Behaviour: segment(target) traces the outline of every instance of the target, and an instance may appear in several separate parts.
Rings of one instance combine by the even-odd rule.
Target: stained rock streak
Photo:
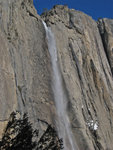
[[[55,78],[60,78],[64,91],[61,95],[61,89],[59,89],[59,97],[66,96],[66,100],[62,102],[64,106],[57,104],[61,109],[65,111],[70,121],[70,125],[67,125],[70,130],[70,126],[74,137],[72,138],[75,144],[75,140],[80,150],[113,150],[113,19],[100,19],[97,23],[89,16],[79,11],[73,9],[69,9],[67,6],[57,5],[50,10],[43,13],[43,15],[39,16],[33,6],[33,0],[0,0],[0,121],[0,139],[7,124],[7,120],[12,112],[16,110],[20,112],[20,114],[27,113],[29,120],[32,124],[34,129],[40,129],[39,137],[43,134],[46,127],[44,123],[37,123],[37,115],[40,120],[45,121],[54,126],[54,120],[57,120],[57,125],[59,120],[56,116],[56,108],[52,89],[56,90],[54,86],[51,89],[51,82],[55,81]],[[42,23],[42,18],[50,28],[54,35],[55,43],[51,40],[50,42],[55,44],[56,46],[57,53],[51,55],[55,55],[54,63],[59,62],[56,66],[60,72],[60,76],[56,77],[52,79],[50,75],[54,68],[51,67],[52,62],[50,58],[51,57],[48,50],[49,45],[47,43],[46,35],[44,27]],[[60,101],[60,98],[56,99]],[[59,126],[58,130],[61,130]],[[57,111],[61,113],[63,112]]]

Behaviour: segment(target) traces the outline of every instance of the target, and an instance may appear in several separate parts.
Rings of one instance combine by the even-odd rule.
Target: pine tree
[[[51,125],[47,124],[47,126],[48,126],[46,130],[43,134],[41,138],[40,138],[38,142],[33,140],[34,137],[38,139],[38,136],[39,130],[33,130],[32,125],[28,120],[28,118],[27,114],[24,114],[22,119],[17,117],[19,113],[15,112],[13,112],[10,116],[10,118],[1,141],[0,144],[0,150],[59,150],[63,149],[63,141],[60,139],[59,139],[55,130]],[[42,122],[44,122],[43,120]]]

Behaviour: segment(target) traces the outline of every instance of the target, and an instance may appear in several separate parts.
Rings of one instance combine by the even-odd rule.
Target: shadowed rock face
[[[105,19],[101,19],[98,21],[98,25],[100,32],[103,42],[103,43],[107,57],[109,64],[110,65],[112,74],[113,74],[113,19],[109,19],[103,18]]]
[[[63,79],[64,88],[68,97],[68,105],[67,110],[71,123],[73,133],[80,150],[102,150],[113,149],[113,80],[112,76],[113,60],[112,53],[113,55],[113,20],[105,19],[100,20],[98,24],[90,17],[83,13],[60,5],[61,6],[56,6],[51,10],[42,15],[42,17],[51,28],[55,36],[59,63]],[[38,128],[43,131],[45,128],[44,124],[37,124],[37,117],[51,124],[54,124],[55,118],[55,109],[52,90],[51,89],[51,65],[45,32],[40,16],[38,16],[32,4],[32,1],[24,0],[0,0],[0,86],[0,134],[1,136],[11,112],[18,109],[21,113],[28,112],[29,116],[29,120],[33,123],[34,128]]]

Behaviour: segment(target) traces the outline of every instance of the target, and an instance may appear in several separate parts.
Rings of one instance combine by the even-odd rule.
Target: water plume
[[[73,141],[73,137],[72,132],[70,126],[70,122],[68,116],[67,111],[66,109],[68,100],[63,86],[61,73],[58,62],[57,51],[55,39],[54,35],[49,27],[48,28],[45,22],[43,22],[44,27],[46,32],[46,36],[48,45],[48,49],[50,54],[52,67],[52,88],[54,96],[54,99],[56,107],[57,115],[58,118],[57,123],[57,129],[59,137],[63,139],[64,149],[67,150],[77,150]]]

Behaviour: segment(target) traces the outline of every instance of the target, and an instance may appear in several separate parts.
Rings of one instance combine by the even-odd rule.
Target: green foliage
[[[47,124],[47,128],[43,135],[42,136],[39,140],[37,143],[37,141],[33,141],[33,138],[38,139],[38,135],[39,131],[37,130],[33,130],[32,125],[28,120],[28,118],[27,114],[24,114],[22,119],[17,117],[18,115],[17,113],[13,112],[10,116],[10,118],[1,141],[0,144],[0,150],[34,150],[59,150],[63,149],[63,141],[59,139],[55,130],[51,125]]]
[[[26,114],[24,114],[23,119],[17,119],[16,117],[16,113],[13,112],[10,117],[10,119],[7,125],[4,135],[2,139],[1,146],[1,150],[22,150],[26,149],[27,150],[31,150],[36,146],[36,142],[32,142],[32,137],[37,133],[39,132],[37,130],[33,131],[31,124],[28,122],[28,118]]]
[[[63,143],[62,139],[59,140],[57,136],[57,134],[55,130],[54,131],[54,127],[53,129],[49,124],[47,129],[42,136],[39,141],[38,144],[37,150],[58,150],[63,149]]]

